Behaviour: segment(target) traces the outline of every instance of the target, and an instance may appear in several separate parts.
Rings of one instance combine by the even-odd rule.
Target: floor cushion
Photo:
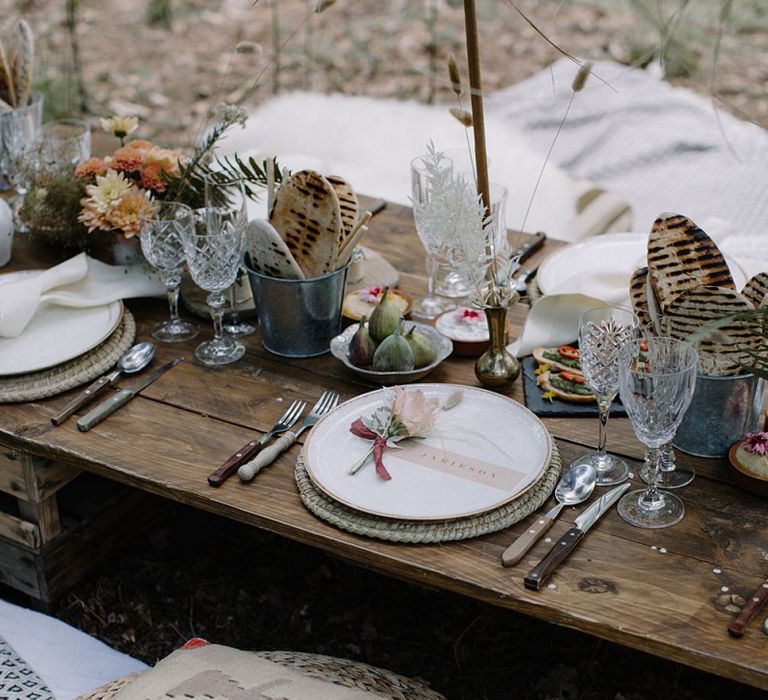
[[[158,663],[153,669],[117,681],[82,696],[79,700],[155,700],[161,698],[217,698],[229,700],[340,700],[371,700],[375,698],[390,698],[394,700],[444,700],[441,696],[415,681],[363,663],[320,655],[292,652],[246,652],[219,645],[210,645],[200,640],[194,640]]]

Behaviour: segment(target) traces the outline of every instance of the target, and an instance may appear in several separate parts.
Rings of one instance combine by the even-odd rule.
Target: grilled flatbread
[[[337,245],[339,251],[343,249],[347,242],[356,224],[359,214],[360,209],[357,197],[351,185],[341,177],[332,175],[327,177],[328,182],[332,185],[339,199],[340,212],[342,224],[342,230]]]
[[[691,336],[703,326],[740,312],[750,310],[753,306],[745,297],[731,289],[707,286],[685,291],[671,303],[665,316],[670,336],[681,340],[689,340]],[[761,338],[755,333],[754,324],[742,321],[735,321],[720,326],[711,334],[703,338],[698,344],[699,360],[699,371],[710,376],[726,376],[743,371],[737,362],[746,360],[744,349],[757,350]]]
[[[338,242],[343,228],[338,197],[334,188],[325,177],[314,171],[304,170],[293,174],[282,182],[277,192],[270,222],[285,242],[294,259],[307,279],[320,276],[334,269],[338,251]]]
[[[304,273],[294,259],[287,246],[278,233],[268,221],[256,219],[249,222],[245,232],[246,244],[252,268],[262,274],[281,279],[304,279]]]
[[[756,309],[762,306],[768,305],[768,272],[760,272],[749,280],[742,291],[742,293],[753,305]]]
[[[724,257],[712,239],[688,218],[680,215],[664,213],[654,222],[648,242],[648,265],[651,284],[660,304],[663,313],[675,298],[684,292],[702,286],[713,286],[735,290],[735,285]]]
[[[649,312],[647,294],[647,282],[648,268],[644,267],[634,271],[630,279],[630,296],[634,312],[638,318],[642,328],[647,328],[651,323],[651,317]]]

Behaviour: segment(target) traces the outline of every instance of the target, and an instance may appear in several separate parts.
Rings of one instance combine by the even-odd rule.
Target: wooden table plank
[[[730,483],[721,460],[680,459],[685,464],[695,464],[700,477],[681,494],[689,511],[680,525],[662,532],[631,528],[613,512],[603,519],[551,581],[556,587],[535,593],[523,589],[522,576],[548,546],[542,542],[514,569],[500,567],[500,553],[526,526],[525,521],[503,532],[465,542],[433,546],[398,545],[362,538],[336,529],[313,517],[300,503],[292,476],[298,448],[294,448],[247,486],[233,478],[218,490],[207,487],[206,475],[258,431],[266,430],[294,397],[313,400],[330,385],[347,398],[371,388],[328,356],[300,361],[274,357],[260,347],[257,336],[247,339],[247,356],[234,366],[212,369],[198,364],[191,355],[196,342],[158,347],[157,365],[180,353],[188,360],[148,388],[140,397],[85,435],[77,431],[72,419],[55,430],[47,420],[73,393],[45,401],[0,407],[0,443],[8,447],[59,460],[118,481],[325,549],[387,575],[451,590],[768,689],[768,666],[764,638],[755,624],[741,641],[730,640],[725,628],[733,613],[724,609],[733,594],[747,596],[765,575],[767,554],[762,541],[768,515],[764,502],[737,491]],[[414,237],[409,209],[391,205],[372,222],[369,244],[383,251],[402,271],[402,287],[413,294],[421,293],[423,257]],[[597,435],[597,419],[545,419],[559,443],[566,464],[595,443]],[[609,428],[609,447],[631,458],[642,458],[642,446],[636,441],[626,419],[612,419]],[[475,385],[471,361],[450,359],[427,379]],[[140,339],[165,312],[162,302],[129,302],[137,317]],[[578,511],[567,508],[552,533],[564,532]],[[521,304],[510,312],[512,328],[520,329],[526,310]],[[523,401],[520,382],[509,392],[512,398]]]

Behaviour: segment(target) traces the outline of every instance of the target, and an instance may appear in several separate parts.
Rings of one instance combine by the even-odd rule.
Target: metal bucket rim
[[[261,279],[271,282],[290,284],[301,284],[318,282],[329,278],[335,275],[342,273],[348,269],[351,264],[349,260],[344,266],[318,277],[303,279],[287,279],[265,275],[254,270],[250,265],[249,253],[246,253],[244,257],[244,265],[248,274],[252,275]]]

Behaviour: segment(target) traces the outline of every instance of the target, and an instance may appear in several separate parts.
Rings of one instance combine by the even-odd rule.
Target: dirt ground
[[[744,699],[758,696],[756,691],[649,656],[466,599],[389,580],[303,546],[180,507],[150,537],[76,587],[53,611],[61,618],[114,646],[151,663],[195,635],[242,648],[305,650],[359,659],[426,680],[451,699],[551,698],[565,700]],[[312,16],[313,0],[172,0],[170,25],[148,23],[148,7],[162,8],[163,2],[103,0],[0,0],[0,22],[22,12],[38,35],[38,88],[46,93],[49,117],[76,114],[82,100],[91,118],[115,112],[142,117],[142,136],[185,147],[199,139],[209,108],[223,100],[257,104],[279,91],[307,89],[440,101],[449,99],[444,60],[450,50],[463,57],[462,4],[456,0],[340,0],[324,13]],[[763,0],[697,0],[517,0],[516,4],[550,39],[572,54],[591,59],[610,58],[627,63],[661,60],[669,80],[718,97],[735,113],[768,127],[768,4]],[[487,0],[479,2],[485,86],[490,91],[529,77],[560,55],[517,13],[510,0]],[[79,99],[67,10],[73,10],[84,95]]]
[[[112,113],[137,114],[145,121],[141,134],[174,145],[190,146],[198,139],[209,109],[221,101],[257,104],[279,91],[307,89],[437,101],[450,99],[445,57],[453,51],[463,66],[464,46],[463,12],[461,0],[339,0],[321,15],[311,13],[317,0],[58,0],[0,0],[0,20],[22,12],[30,21],[38,37],[38,87],[47,94],[49,116],[70,115],[80,107],[71,38],[76,38],[85,105],[94,117]],[[525,79],[561,55],[515,10],[515,6],[553,42],[575,56],[640,64],[661,60],[667,76],[675,83],[688,85],[704,94],[712,94],[735,113],[768,127],[768,5],[762,0],[699,0],[691,4],[683,0],[478,0],[485,89],[491,91]],[[150,10],[170,4],[169,24],[147,22]]]

